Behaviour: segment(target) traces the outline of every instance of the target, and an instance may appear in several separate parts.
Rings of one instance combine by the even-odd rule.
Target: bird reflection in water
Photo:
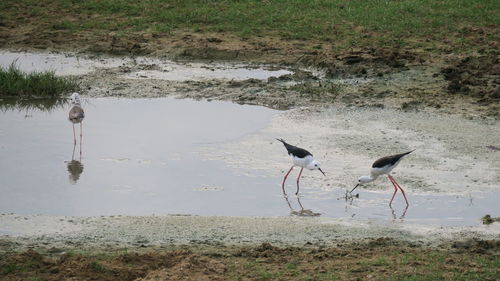
[[[81,161],[82,156],[81,145],[78,147],[80,147],[79,156],[78,160],[75,160],[74,156],[76,147],[76,144],[74,144],[73,149],[72,157],[71,161],[67,161],[67,169],[69,173],[69,180],[71,184],[76,184],[80,177],[80,176],[83,172],[84,167]]]
[[[359,198],[359,193],[354,195],[350,194],[348,190],[346,190],[345,196],[341,197],[338,197],[337,200],[345,200],[346,204],[345,205],[345,211],[346,213],[350,213],[352,205],[353,205],[354,198]],[[357,214],[353,213],[352,212],[351,217],[353,217]]]
[[[403,222],[406,215],[406,213],[408,209],[409,206],[406,206],[403,211],[402,215],[399,217],[399,221],[400,219],[402,223]],[[391,207],[390,207],[393,218],[393,220],[396,220],[397,218],[396,211]]]
[[[311,217],[319,216],[321,215],[320,213],[316,213],[309,209],[304,209],[298,196],[296,197],[297,199],[298,204],[300,207],[300,211],[295,210],[292,206],[289,200],[287,195],[284,192],[283,196],[285,199],[290,209],[290,215],[298,216]]]

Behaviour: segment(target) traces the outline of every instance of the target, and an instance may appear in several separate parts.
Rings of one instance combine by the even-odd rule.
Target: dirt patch
[[[477,99],[477,104],[483,104],[498,103],[500,99],[500,66],[498,56],[480,56],[478,57],[467,57],[460,59],[453,60],[450,62],[451,66],[442,69],[442,72],[446,81],[448,81],[447,91],[451,94],[461,94],[470,95]]]
[[[183,247],[179,249],[138,249],[131,253],[116,249],[101,253],[73,253],[51,254],[42,249],[10,254],[0,257],[0,278],[5,281],[24,279],[35,280],[139,280],[144,281],[167,280],[300,280],[308,278],[314,280],[329,280],[337,278],[343,280],[377,280],[391,278],[399,279],[413,277],[428,279],[456,280],[461,278],[470,279],[493,280],[498,277],[498,268],[500,241],[475,241],[461,245],[443,245],[438,248],[420,247],[400,241],[384,238],[374,240],[339,244],[333,247],[322,248],[312,247],[277,247],[267,243],[261,245],[245,247]]]
[[[498,117],[500,101],[496,99],[496,95],[494,91],[483,97],[478,94],[454,93],[448,92],[449,82],[439,65],[407,63],[401,67],[394,67],[379,63],[377,57],[363,58],[359,63],[351,57],[328,66],[324,64],[313,69],[298,65],[290,66],[280,65],[294,73],[262,80],[254,79],[242,80],[207,79],[201,80],[171,81],[158,78],[153,75],[142,74],[138,79],[130,79],[127,75],[155,70],[161,72],[154,63],[130,64],[113,68],[104,68],[77,78],[84,94],[94,97],[118,96],[123,97],[154,97],[173,96],[185,98],[228,100],[244,104],[256,104],[278,109],[286,109],[299,106],[332,105],[336,104],[357,107],[395,108],[405,111],[419,111],[426,110],[436,112],[464,115],[468,117]],[[488,74],[485,79],[489,81],[494,77]],[[486,83],[493,85],[491,81]]]
[[[17,280],[23,277],[36,276],[42,280],[166,280],[211,280],[210,275],[216,275],[225,273],[225,266],[218,261],[184,250],[180,250],[158,253],[153,252],[138,254],[140,253],[120,254],[113,257],[104,255],[91,256],[68,253],[57,256],[46,254],[42,254],[33,250],[7,257],[0,261],[2,280]]]
[[[142,90],[127,91],[129,83],[117,78],[114,72],[100,73],[94,77],[84,79],[81,84],[83,91],[92,95],[107,96],[136,96],[146,92],[156,96],[171,94],[188,97],[231,100],[240,103],[265,105],[275,108],[288,108],[296,106],[339,103],[354,106],[392,107],[411,111],[428,109],[448,113],[497,118],[500,113],[498,54],[494,47],[488,47],[478,54],[466,55],[455,53],[451,42],[443,42],[441,51],[399,47],[355,47],[338,52],[335,40],[295,40],[266,36],[242,38],[229,33],[219,32],[176,30],[168,33],[129,31],[124,35],[117,31],[91,30],[79,30],[75,32],[59,23],[71,24],[84,16],[67,11],[63,18],[49,18],[42,21],[27,12],[23,15],[23,19],[6,17],[2,19],[0,27],[0,48],[15,49],[66,51],[75,52],[135,56],[144,55],[185,60],[215,60],[257,62],[292,65],[297,68],[311,66],[324,70],[329,78],[350,80],[341,84],[338,91],[333,91],[313,79],[293,79],[298,83],[304,84],[303,87],[285,87],[276,85],[280,80],[262,84],[246,83],[234,85],[204,83],[195,85],[172,85],[186,93],[173,92],[171,87],[155,82],[137,84]],[[489,42],[487,36],[490,32],[484,29],[464,30],[471,42]],[[53,7],[43,7],[55,10],[59,16],[63,8],[53,3]],[[95,20],[102,20],[97,14]],[[352,82],[361,79],[363,83]],[[121,17],[115,21],[124,21]]]

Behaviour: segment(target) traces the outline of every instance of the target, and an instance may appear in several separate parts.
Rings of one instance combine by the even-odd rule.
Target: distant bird
[[[297,178],[297,190],[295,194],[298,195],[299,191],[299,182],[303,169],[306,168],[310,170],[318,170],[326,176],[324,172],[320,169],[320,163],[314,159],[312,154],[306,150],[289,144],[282,139],[276,139],[281,142],[282,142],[287,150],[288,154],[292,157],[293,162],[292,166],[285,176],[283,180],[282,187],[284,193],[286,194],[284,186],[287,178],[290,173],[295,166],[301,167],[299,175]]]
[[[83,108],[81,106],[81,102],[80,97],[78,93],[73,93],[70,97],[73,106],[69,112],[69,121],[73,123],[74,143],[76,146],[76,143],[75,124],[80,123],[80,142],[81,144],[82,134],[82,122],[85,116]]]
[[[414,150],[408,152],[389,156],[383,157],[375,161],[372,166],[371,173],[369,176],[361,176],[358,180],[358,184],[349,192],[351,193],[360,185],[366,183],[371,182],[381,175],[386,174],[393,185],[395,190],[390,201],[389,206],[391,206],[393,200],[398,188],[402,193],[406,202],[407,206],[409,206],[409,204],[404,191],[401,187],[396,181],[390,174],[393,169],[399,164],[403,157],[414,151]]]

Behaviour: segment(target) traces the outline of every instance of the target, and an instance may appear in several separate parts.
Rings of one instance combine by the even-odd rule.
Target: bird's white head
[[[325,174],[322,170],[320,166],[320,163],[318,161],[314,160],[306,166],[307,169],[312,170],[318,170],[325,175]]]
[[[73,105],[81,105],[81,101],[80,96],[78,93],[75,92],[71,94],[70,98]]]
[[[356,184],[356,186],[349,192],[351,193],[360,185],[362,184],[371,182],[375,180],[375,178],[374,177],[370,175],[371,176],[362,176],[358,178],[358,184]]]
[[[361,176],[360,178],[359,176],[358,182],[361,184],[367,183],[371,182],[375,180],[372,176]]]

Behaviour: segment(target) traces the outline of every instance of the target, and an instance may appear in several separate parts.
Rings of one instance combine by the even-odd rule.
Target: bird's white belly
[[[373,177],[377,177],[381,175],[385,174],[389,175],[392,170],[396,167],[398,163],[394,164],[396,165],[389,165],[379,168],[373,168],[371,169],[371,173]]]
[[[309,155],[304,158],[300,158],[298,157],[292,156],[293,158],[293,162],[294,166],[296,166],[300,167],[305,168],[313,161],[313,157]]]

